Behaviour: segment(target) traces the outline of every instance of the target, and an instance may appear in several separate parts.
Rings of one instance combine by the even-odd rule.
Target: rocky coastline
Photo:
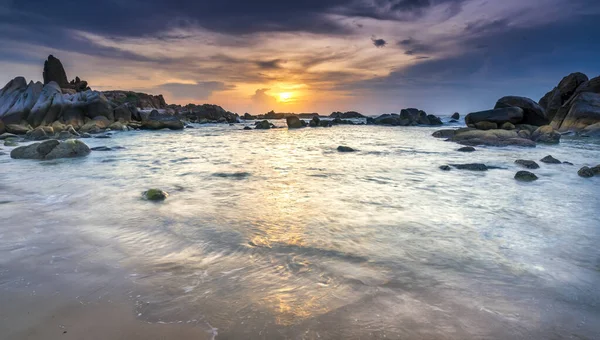
[[[125,131],[134,129],[157,130],[163,129],[180,130],[191,126],[187,123],[207,124],[212,123],[230,124],[243,123],[245,130],[261,130],[277,128],[270,120],[285,119],[288,129],[331,127],[337,125],[430,126],[442,126],[445,122],[439,117],[415,108],[402,109],[399,113],[384,114],[374,117],[367,116],[355,111],[334,112],[324,117],[318,113],[278,113],[273,111],[260,115],[245,114],[241,116],[216,105],[208,104],[168,105],[162,95],[154,95],[131,91],[94,91],[87,82],[77,77],[70,81],[59,59],[50,55],[43,65],[43,82],[27,82],[24,77],[17,77],[8,82],[0,91],[0,138],[7,147],[17,147],[10,152],[12,158],[48,159],[85,156],[92,151],[84,143],[71,141],[78,138],[101,137],[108,131]],[[538,143],[558,144],[563,134],[576,134],[581,136],[600,137],[600,77],[590,79],[583,73],[571,73],[537,102],[529,98],[517,96],[506,96],[498,99],[492,109],[469,113],[464,117],[465,127],[457,126],[462,115],[454,113],[445,124],[458,123],[453,128],[438,130],[432,136],[465,146],[472,152],[474,146],[499,147],[508,146],[535,147]],[[488,166],[441,166],[442,170],[458,169],[487,170]],[[598,174],[597,167],[579,170],[582,177],[592,177]],[[43,142],[20,147],[18,143],[30,141]],[[521,174],[520,179],[534,177]]]

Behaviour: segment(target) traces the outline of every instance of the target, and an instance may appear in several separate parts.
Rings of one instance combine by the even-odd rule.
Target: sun
[[[292,93],[290,92],[281,92],[283,93],[279,93],[279,101],[284,103],[290,101],[292,98]]]

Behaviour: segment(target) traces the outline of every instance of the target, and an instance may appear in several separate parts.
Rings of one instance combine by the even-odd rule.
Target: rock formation
[[[429,115],[424,111],[413,108],[410,108],[401,110],[400,114],[384,114],[374,118],[367,118],[367,124],[378,125],[401,126],[435,125],[443,125],[442,121],[437,117],[433,115]]]
[[[79,92],[84,91],[89,89],[87,81],[83,81],[78,77],[77,77],[69,83],[65,70],[60,60],[52,55],[50,55],[44,64],[43,77],[44,85],[54,82],[59,86],[63,93],[73,93],[68,90],[74,90],[75,92]]]

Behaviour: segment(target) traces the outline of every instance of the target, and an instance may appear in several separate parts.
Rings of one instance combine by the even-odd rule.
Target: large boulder
[[[51,82],[45,85],[44,85],[38,98],[35,104],[32,108],[27,118],[28,123],[35,127],[45,124],[52,124],[60,115],[64,106],[64,101],[60,86],[55,82]]]
[[[17,123],[27,119],[27,117],[34,106],[40,95],[42,91],[43,86],[41,82],[33,83],[35,82],[30,82],[17,98],[8,111],[4,112],[3,118],[6,123]]]
[[[0,135],[5,133],[6,132],[5,125],[1,119],[0,121]]]
[[[152,110],[150,114],[147,117],[143,117],[142,124],[142,128],[151,130],[155,130],[167,128],[173,130],[181,130],[184,128],[184,124],[176,117],[168,114],[160,113],[156,110]]]
[[[131,121],[133,116],[134,117],[139,116],[138,112],[137,114],[137,109],[133,104],[129,103],[126,103],[119,106],[114,109],[114,120],[116,121],[127,122]]]
[[[11,109],[15,103],[19,100],[27,88],[27,84],[24,77],[16,77],[7,83],[0,91],[0,116],[6,124],[14,123],[14,122],[18,122],[22,119],[17,119],[13,122],[10,118],[7,114]]]
[[[33,130],[31,126],[25,122],[21,122],[20,124],[6,124],[5,127],[6,131],[13,134],[18,135],[25,134],[31,130]]]
[[[534,131],[531,135],[531,139],[536,142],[550,144],[555,144],[559,143],[561,138],[561,134],[556,131],[551,125],[546,125],[540,127]]]
[[[515,130],[509,131],[500,129],[494,130],[470,130],[464,129],[459,132],[458,130],[450,140],[463,145],[472,146],[484,145],[489,146],[508,146],[515,145],[513,146],[535,147],[536,143],[529,139],[521,138]]]
[[[306,123],[302,120],[300,119],[296,116],[289,116],[285,118],[287,119],[286,120],[288,128],[291,129],[301,128],[306,126]]]
[[[544,108],[534,101],[530,99],[525,97],[513,96],[506,96],[499,99],[494,107],[495,109],[502,108],[518,107],[522,109],[524,114],[523,118],[522,123],[540,126],[546,125],[550,123],[550,121],[546,116]]]
[[[574,131],[579,131],[584,129],[591,125],[600,123],[600,93],[583,92],[575,96],[570,102],[570,106],[568,109],[563,106],[555,118],[553,122],[552,126],[562,132],[571,130]],[[567,111],[563,118],[561,117],[563,111]]]
[[[48,84],[52,82],[56,82],[60,87],[69,87],[69,82],[66,73],[62,64],[60,60],[52,55],[49,55],[48,59],[45,61],[44,66],[43,74],[44,84]]]
[[[507,108],[501,108],[490,110],[476,112],[470,113],[465,117],[465,122],[467,125],[474,124],[485,121],[495,123],[501,125],[507,122],[514,124],[518,123],[522,121],[524,116],[524,110],[518,107],[509,107]]]
[[[410,124],[410,120],[400,117],[400,115],[394,114],[383,114],[371,120],[368,120],[368,123],[376,125],[402,126],[407,126]]]
[[[585,74],[577,72],[564,77],[556,87],[541,98],[539,102],[540,106],[544,108],[546,112],[546,117],[551,121],[561,106],[570,99],[578,88],[583,84],[589,80]]]
[[[91,151],[87,145],[81,141],[72,139],[63,142],[55,140],[50,140],[40,143],[36,143],[16,148],[12,150],[10,156],[14,159],[33,159],[46,160],[62,158],[70,158],[87,156]]]

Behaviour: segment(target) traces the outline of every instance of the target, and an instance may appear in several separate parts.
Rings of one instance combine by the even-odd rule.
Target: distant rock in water
[[[259,122],[256,122],[255,125],[255,129],[270,129],[275,125],[271,124],[268,120],[263,120]]]
[[[237,180],[240,180],[245,179],[251,176],[251,173],[247,172],[234,172],[230,173],[222,172],[217,172],[219,173],[215,173],[211,176],[223,178],[229,178]]]
[[[78,140],[69,140],[62,142],[55,140],[49,140],[41,143],[36,143],[16,148],[11,151],[11,158],[16,159],[29,159],[48,160],[62,158],[86,157],[91,152],[89,147],[84,143]]]
[[[166,128],[172,130],[180,130],[184,129],[184,124],[176,117],[165,113],[161,114],[157,110],[153,110],[148,117],[142,118],[142,128],[146,129],[155,130],[162,129]]]
[[[337,151],[340,152],[355,152],[356,150],[350,147],[346,146],[338,146]]]
[[[518,159],[520,160],[516,160],[515,163],[528,169],[538,169],[539,167],[539,165],[534,161],[530,160],[526,160]]]
[[[464,145],[471,146],[485,145],[488,146],[514,146],[535,147],[536,143],[529,139],[521,138],[517,132],[498,129],[494,130],[489,130],[461,129],[456,132],[450,140]]]
[[[442,120],[433,115],[428,115],[424,111],[413,108],[409,108],[401,110],[400,114],[384,114],[374,118],[367,119],[367,124],[378,125],[399,126],[438,125],[442,125]]]
[[[460,114],[457,112],[456,112],[450,117],[454,120],[459,120],[460,118]]]
[[[550,155],[548,155],[540,160],[541,162],[549,164],[562,164],[562,162]]]
[[[350,119],[366,118],[365,116],[360,113],[353,111],[348,111],[348,112],[341,113],[343,112],[334,112],[328,116],[331,118]]]
[[[469,163],[467,164],[451,164],[451,166],[455,168],[460,170],[481,171],[486,171],[493,168],[489,167],[484,164],[480,163]]]
[[[578,174],[580,177],[589,178],[596,176],[600,176],[600,165],[594,166],[596,167],[591,168],[587,166],[582,167],[578,172]]]
[[[450,171],[451,169],[451,167],[447,165],[443,165],[439,167],[441,169],[439,170],[446,171]]]
[[[536,175],[528,171],[520,171],[515,174],[514,178],[519,181],[527,182],[531,182],[537,180],[538,178]]]
[[[142,197],[147,200],[152,201],[163,201],[169,196],[168,193],[159,189],[150,189],[142,193]]]
[[[460,148],[456,151],[463,152],[472,152],[476,151],[476,149],[470,146],[468,146]]]
[[[287,125],[289,129],[294,129],[306,127],[307,123],[295,116],[287,116],[286,119]]]

